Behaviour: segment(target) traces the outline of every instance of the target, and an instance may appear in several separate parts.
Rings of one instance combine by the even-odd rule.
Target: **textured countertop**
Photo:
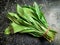
[[[59,6],[60,2],[59,0],[55,1],[57,0],[47,0],[49,1],[45,0],[2,0],[0,2],[0,45],[60,45],[60,4]],[[15,12],[16,8],[16,3],[20,4],[21,5],[25,4],[32,5],[34,1],[38,2],[37,3],[42,5],[43,9],[42,8],[43,12],[44,10],[45,16],[48,22],[50,27],[54,29],[58,32],[56,36],[54,41],[50,43],[46,40],[43,38],[36,38],[30,35],[26,34],[19,34],[19,33],[7,36],[3,34],[5,28],[9,25],[9,21],[6,17],[6,15],[8,11],[12,11]]]

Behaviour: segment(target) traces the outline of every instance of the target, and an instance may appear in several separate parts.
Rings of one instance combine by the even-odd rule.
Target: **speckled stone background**
[[[60,45],[60,1],[59,0],[0,0],[0,45]],[[8,11],[12,11],[15,12],[16,8],[16,3],[20,4],[21,5],[27,4],[28,5],[32,5],[34,1],[35,1],[39,4],[42,5],[43,8],[42,9],[45,14],[45,16],[47,20],[50,27],[54,29],[58,32],[56,36],[54,41],[50,43],[45,39],[43,37],[39,38],[36,38],[30,35],[26,34],[21,34],[17,33],[12,35],[7,36],[3,34],[5,28],[9,25],[9,21],[6,17],[6,15]]]

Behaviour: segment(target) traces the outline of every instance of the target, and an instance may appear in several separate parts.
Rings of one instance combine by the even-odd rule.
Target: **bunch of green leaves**
[[[17,11],[16,11],[16,13],[13,13],[13,12],[8,12],[7,18],[10,19],[12,21],[10,24],[6,29],[5,32],[4,32],[5,34],[17,33],[18,31],[19,33],[27,33],[32,35],[36,37],[40,37],[42,36],[47,39],[50,43],[54,38],[56,33],[56,31],[54,31],[55,30],[49,29],[49,31],[45,34],[46,31],[46,32],[49,26],[48,25],[47,21],[46,20],[43,12],[42,13],[41,6],[38,5],[36,2],[34,2],[33,6],[31,6],[29,5],[28,7],[27,5],[21,6],[19,4],[17,4],[17,8],[16,8]],[[45,34],[45,35],[44,34]]]

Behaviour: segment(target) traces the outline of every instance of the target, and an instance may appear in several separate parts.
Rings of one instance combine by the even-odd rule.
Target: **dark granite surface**
[[[59,10],[60,6],[59,4],[60,4],[59,0],[4,0],[0,0],[0,45],[60,45],[60,38],[59,33],[60,35],[59,31],[60,27],[60,16],[59,18],[60,14],[59,16],[60,12],[60,8]],[[16,8],[16,3],[20,4],[21,5],[25,4],[30,5],[32,5],[34,1],[38,2],[37,3],[42,5],[43,7],[43,9],[42,9],[45,13],[46,18],[49,24],[53,29],[57,30],[58,33],[54,41],[50,43],[45,39],[43,37],[39,38],[36,38],[30,35],[26,34],[21,34],[17,33],[12,35],[7,36],[3,34],[5,28],[9,25],[9,21],[6,17],[6,15],[8,11],[12,11],[15,12]]]

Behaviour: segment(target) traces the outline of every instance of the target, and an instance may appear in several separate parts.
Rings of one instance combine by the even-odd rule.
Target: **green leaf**
[[[23,14],[24,16],[24,12],[22,8],[18,3],[17,5],[17,13],[22,16]]]
[[[7,17],[8,15],[16,17],[18,20],[19,18],[19,17],[16,13],[8,12],[8,13]]]
[[[28,32],[28,29],[34,29],[32,27],[28,27],[17,25],[17,24],[13,22],[12,24],[11,22],[11,25],[13,29],[14,33],[21,32],[19,31],[23,32],[21,31],[27,30]],[[11,27],[9,28],[10,27],[6,28],[5,33],[6,34],[10,34],[10,31],[9,31]]]
[[[7,27],[4,32],[4,34],[10,34],[10,32],[9,27]]]
[[[35,1],[33,5],[34,7],[34,8],[39,19],[40,19],[41,14],[40,16],[40,10],[38,5]]]

